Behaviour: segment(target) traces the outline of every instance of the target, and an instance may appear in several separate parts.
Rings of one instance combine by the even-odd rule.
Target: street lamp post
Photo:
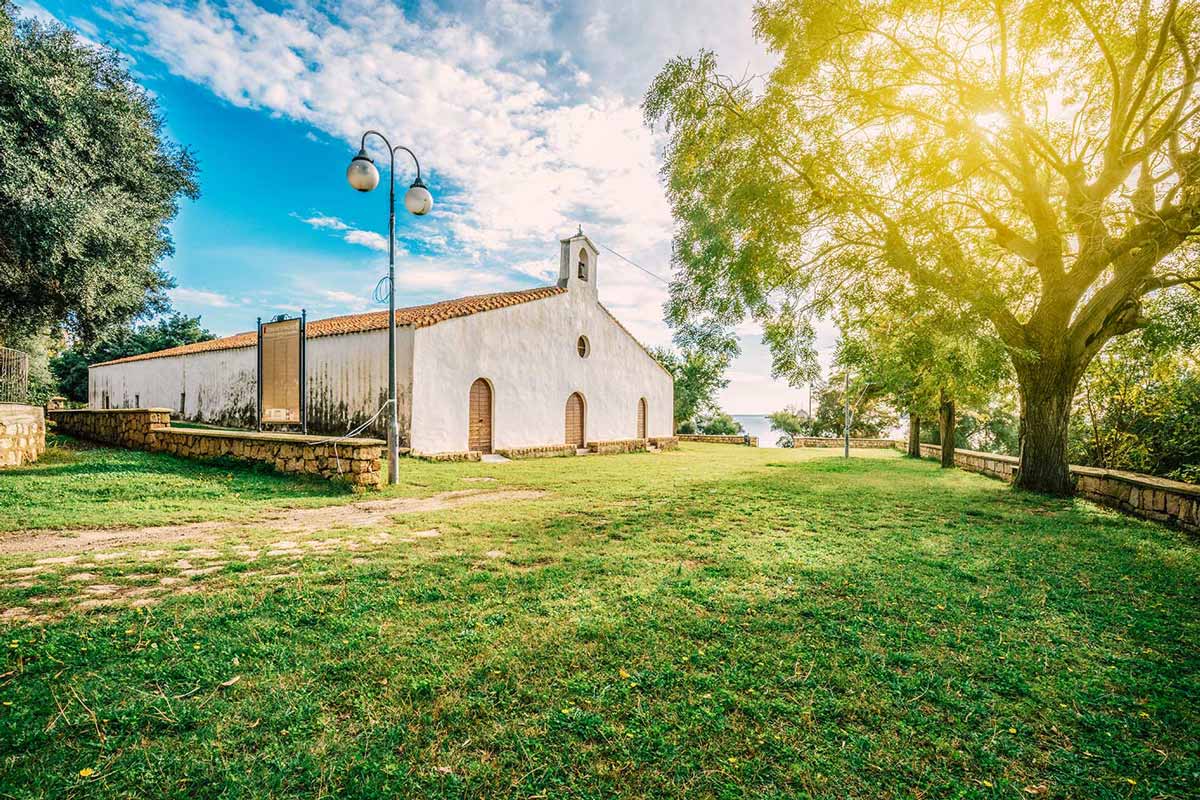
[[[398,409],[396,394],[397,381],[396,356],[395,291],[395,159],[397,151],[403,150],[413,158],[417,174],[404,199],[406,210],[417,216],[426,215],[433,207],[433,197],[422,182],[419,161],[411,150],[403,146],[392,146],[384,135],[374,130],[367,130],[362,137],[359,151],[347,168],[347,180],[354,189],[363,192],[373,191],[379,183],[379,173],[365,148],[366,137],[374,135],[382,140],[388,150],[390,158],[389,179],[389,223],[388,246],[389,250],[388,293],[389,324],[388,329],[388,484],[398,484],[399,432]]]

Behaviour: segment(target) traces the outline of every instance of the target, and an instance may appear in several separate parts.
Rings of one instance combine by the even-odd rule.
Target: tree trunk
[[[910,413],[909,422],[907,448],[907,455],[914,458],[920,458],[920,416]]]
[[[1021,400],[1019,471],[1014,485],[1024,489],[1058,495],[1071,495],[1075,489],[1068,470],[1067,452],[1068,432],[1072,404],[1077,386],[1076,370],[1043,363],[1038,363],[1018,372]]]
[[[955,448],[955,406],[953,400],[948,399],[943,393],[939,408],[939,422],[941,446],[941,453],[940,464],[942,468],[953,468],[955,464],[954,452]]]

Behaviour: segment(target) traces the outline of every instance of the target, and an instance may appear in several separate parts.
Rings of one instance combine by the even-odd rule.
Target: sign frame
[[[263,431],[265,426],[282,426],[299,424],[302,434],[308,434],[307,378],[306,371],[307,327],[306,310],[302,309],[299,317],[287,317],[282,315],[264,323],[261,317],[257,318],[257,379],[256,426],[258,431]],[[299,420],[264,420],[263,415],[264,408],[263,403],[264,397],[263,384],[264,362],[263,346],[264,340],[264,327],[283,322],[299,320],[298,341],[298,408]]]

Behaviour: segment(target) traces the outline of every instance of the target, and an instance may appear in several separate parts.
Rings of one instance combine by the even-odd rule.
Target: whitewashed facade
[[[578,234],[560,243],[560,274],[557,287],[460,300],[398,311],[398,389],[402,444],[422,453],[462,452],[470,449],[470,387],[481,378],[490,387],[490,449],[536,448],[564,444],[568,435],[567,400],[575,392],[583,398],[583,439],[589,442],[667,436],[673,433],[673,383],[671,377],[599,302],[596,287],[599,252],[586,236]],[[89,400],[91,407],[166,407],[183,419],[235,426],[253,425],[256,402],[256,349],[253,333],[207,343],[201,352],[190,346],[90,367]],[[341,434],[373,416],[386,398],[386,311],[310,323],[307,347],[307,385],[310,431]],[[370,432],[383,434],[382,420]],[[639,404],[645,421],[639,431]]]

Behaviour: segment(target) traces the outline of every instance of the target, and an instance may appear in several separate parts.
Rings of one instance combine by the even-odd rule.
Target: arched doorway
[[[471,386],[469,396],[469,413],[468,450],[486,453],[492,453],[492,412],[493,406],[492,389],[489,382],[482,378],[478,378]]]
[[[647,408],[647,403],[645,398],[640,398],[638,402],[637,415],[636,438],[643,439],[647,438],[646,428]]]
[[[585,405],[582,395],[577,392],[570,395],[566,403],[565,418],[565,443],[582,449],[585,445]]]

